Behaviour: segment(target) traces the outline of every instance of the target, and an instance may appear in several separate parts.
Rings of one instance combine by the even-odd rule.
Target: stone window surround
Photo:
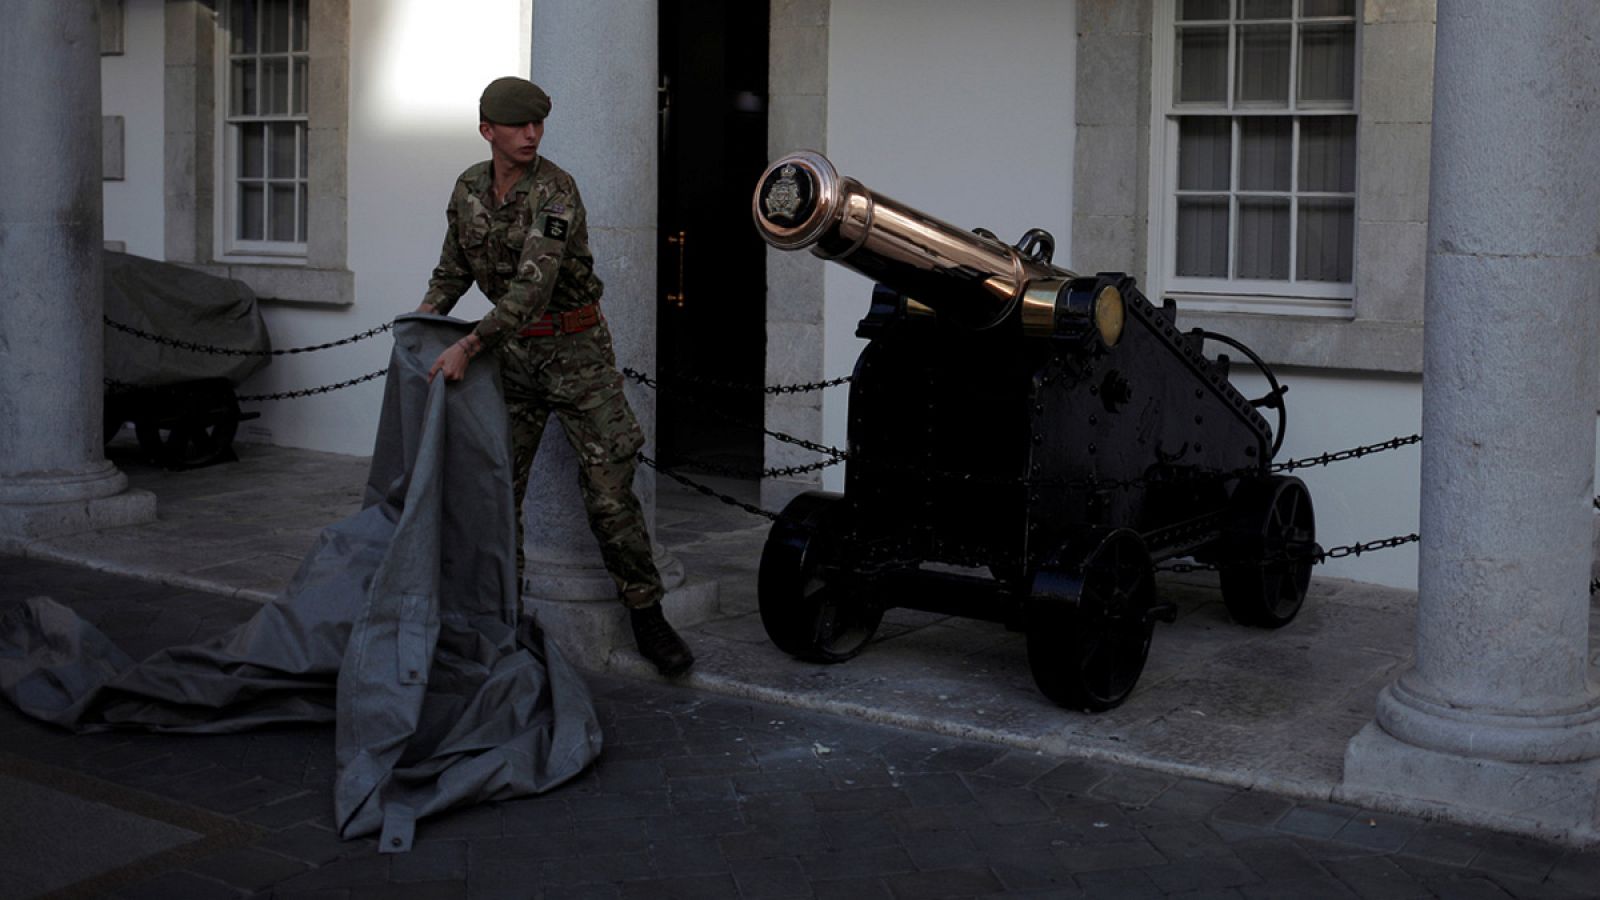
[[[1421,369],[1434,0],[1364,0],[1360,17],[1357,229],[1354,318],[1340,319],[1180,310],[1180,325],[1218,330],[1247,343],[1271,363],[1327,369],[1417,374]],[[1151,234],[1151,184],[1160,184],[1151,168],[1162,163],[1153,151],[1152,22],[1156,0],[1077,0],[1079,38],[1076,87],[1077,108],[1073,213],[1073,265],[1088,270],[1125,270],[1144,282],[1156,236]]]
[[[218,66],[217,13],[211,0],[170,0],[165,5],[165,259],[247,283],[261,299],[325,306],[350,306],[354,299],[354,277],[347,267],[347,145],[350,0],[318,0],[310,4],[310,76],[308,81],[309,155],[308,245],[306,257],[279,261],[219,257],[219,228],[216,216],[219,165]]]

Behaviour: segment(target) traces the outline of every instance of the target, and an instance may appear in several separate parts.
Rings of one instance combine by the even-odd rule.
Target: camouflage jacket
[[[586,214],[573,178],[566,172],[544,157],[538,157],[509,193],[503,205],[494,205],[492,167],[488,160],[468,168],[456,181],[446,212],[448,226],[438,266],[434,270],[422,305],[446,314],[474,281],[495,308],[478,323],[475,332],[486,348],[493,348],[545,313],[570,311],[599,300],[604,286],[595,273],[587,236]]]

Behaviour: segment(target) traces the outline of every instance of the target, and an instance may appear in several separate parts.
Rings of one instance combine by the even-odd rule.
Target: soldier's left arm
[[[552,299],[561,264],[573,235],[586,226],[586,217],[575,186],[563,179],[539,204],[523,244],[516,273],[492,311],[479,322],[474,333],[485,347],[494,347],[543,315]]]

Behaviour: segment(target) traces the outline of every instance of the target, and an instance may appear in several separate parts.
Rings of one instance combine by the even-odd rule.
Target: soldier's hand
[[[443,372],[448,382],[460,381],[464,376],[471,359],[480,351],[482,346],[476,335],[469,335],[444,350],[429,370],[428,379],[430,384],[437,373]]]

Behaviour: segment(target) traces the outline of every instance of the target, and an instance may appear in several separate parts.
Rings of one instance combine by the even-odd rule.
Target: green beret
[[[495,79],[486,87],[480,98],[480,118],[493,123],[507,125],[516,125],[544,120],[551,108],[551,99],[541,88],[524,78],[509,76]]]

